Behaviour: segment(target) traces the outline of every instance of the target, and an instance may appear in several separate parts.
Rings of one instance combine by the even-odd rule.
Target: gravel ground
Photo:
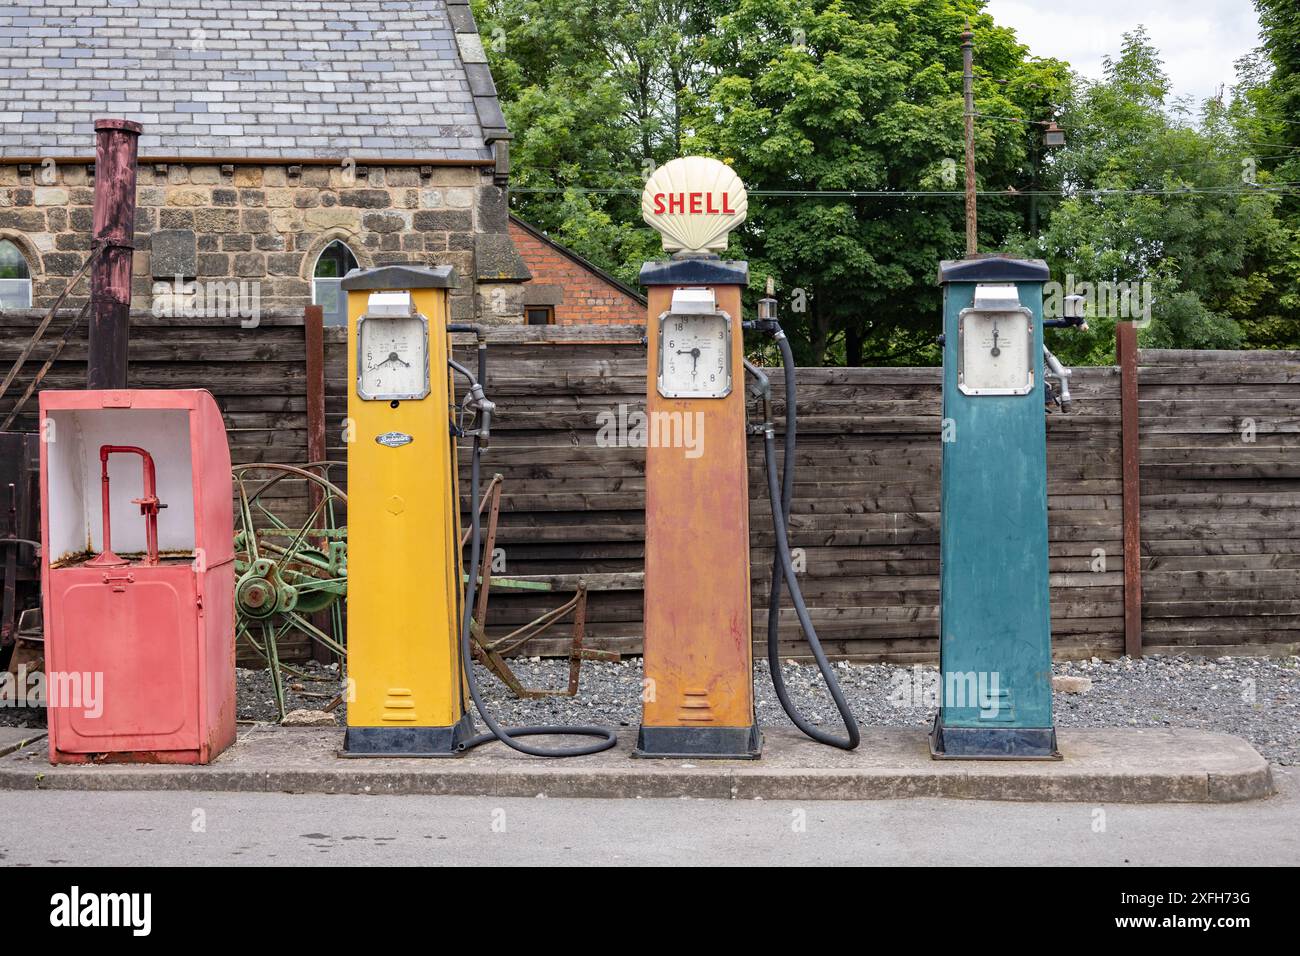
[[[1210,659],[1154,656],[1141,660],[1068,662],[1053,665],[1056,676],[1087,677],[1093,683],[1087,692],[1055,694],[1057,722],[1060,727],[1185,727],[1232,733],[1247,738],[1269,761],[1289,767],[1300,763],[1300,656],[1282,659],[1236,658]],[[544,723],[590,723],[635,726],[639,718],[642,668],[640,658],[616,663],[585,662],[578,698],[512,699],[504,687],[480,668],[481,683],[498,719],[507,724]],[[858,720],[864,725],[927,726],[932,720],[933,704],[912,691],[933,682],[936,668],[840,663],[836,672]],[[839,718],[814,666],[788,663],[783,668],[792,697],[812,722],[834,729]],[[289,708],[321,709],[338,689],[337,670],[309,663],[298,667],[315,679],[287,681]],[[266,671],[238,670],[239,719],[247,721],[273,719],[275,711],[271,682]],[[531,659],[512,661],[516,673],[526,686],[560,687],[567,681],[567,661]],[[757,704],[760,724],[777,725],[788,723],[771,687],[765,660],[756,663]],[[43,711],[0,707],[0,725],[43,727]],[[345,704],[334,712],[340,724],[345,721]]]
[[[1055,694],[1058,727],[1160,726],[1198,728],[1245,736],[1268,759],[1283,766],[1300,764],[1300,659],[1154,657],[1141,660],[1089,661],[1055,664],[1055,675],[1090,678],[1093,686],[1085,692]],[[497,719],[512,725],[532,723],[598,723],[635,727],[639,721],[642,670],[639,658],[616,663],[584,662],[578,698],[513,699],[501,683],[479,668],[480,682]],[[864,725],[928,726],[933,718],[933,705],[909,691],[935,679],[937,668],[840,663],[835,670],[857,719]],[[834,729],[839,718],[814,666],[788,663],[783,669],[792,698],[813,723]],[[267,719],[274,713],[270,681],[264,672],[240,671],[241,717]],[[524,686],[559,687],[567,683],[567,661],[531,659],[513,660],[512,666]],[[765,660],[756,662],[757,705],[760,725],[789,724],[773,692]],[[300,699],[290,706],[319,707],[322,702]],[[328,685],[318,685],[317,692],[331,691]],[[345,706],[336,711],[343,723]]]

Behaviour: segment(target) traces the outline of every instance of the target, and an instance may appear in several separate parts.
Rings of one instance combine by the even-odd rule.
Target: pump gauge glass
[[[1033,319],[1028,310],[994,311],[966,309],[959,316],[958,371],[958,387],[963,394],[975,396],[992,395],[1025,395],[1033,390],[1035,363],[1033,353],[1034,338]]]
[[[417,400],[429,395],[428,333],[427,320],[422,314],[402,316],[365,315],[359,321],[357,336],[357,388],[359,397],[368,400]]]
[[[687,314],[670,312],[661,315],[659,325],[658,350],[659,354],[658,389],[662,396],[672,398],[723,398],[731,392],[731,320],[725,313]]]

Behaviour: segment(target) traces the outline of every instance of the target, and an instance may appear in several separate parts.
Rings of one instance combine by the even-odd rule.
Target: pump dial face
[[[1034,388],[1033,333],[1033,319],[1028,310],[1000,311],[984,311],[968,309],[962,312],[959,321],[958,385],[961,392],[968,395],[1027,395]]]
[[[419,314],[408,316],[363,316],[358,327],[357,381],[358,395],[366,400],[415,400],[429,395],[429,383],[427,319]]]
[[[724,398],[731,390],[731,336],[730,319],[724,312],[705,314],[664,313],[659,321],[659,391],[662,396],[673,398]]]

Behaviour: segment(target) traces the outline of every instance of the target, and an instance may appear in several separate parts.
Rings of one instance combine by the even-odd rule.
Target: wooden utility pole
[[[326,438],[324,348],[323,337],[323,309],[321,305],[307,305],[304,311],[304,324],[306,359],[306,374],[307,462],[312,463],[325,461],[327,457]],[[324,490],[319,484],[308,483],[310,509],[316,526],[324,528],[326,515],[322,508]],[[327,610],[308,615],[312,625],[326,633],[332,632],[331,611]],[[329,663],[335,659],[334,653],[319,641],[310,641],[314,661]],[[330,543],[327,539],[319,538],[312,545],[328,555]],[[330,477],[328,471],[322,471],[325,477]]]
[[[87,389],[121,389],[127,386],[129,308],[130,304],[136,200],[137,141],[142,129],[140,124],[124,119],[100,119],[95,122],[96,140],[95,183],[92,228],[92,249],[100,252],[91,269],[91,302],[88,341],[89,350]]]
[[[1125,654],[1133,659],[1143,655],[1142,622],[1140,472],[1138,361],[1137,328],[1133,321],[1121,321],[1116,324],[1117,358],[1121,376],[1122,523],[1123,532],[1124,612]]]
[[[973,58],[973,34],[968,20],[962,36],[965,132],[965,195],[966,251],[967,257],[973,257],[978,253],[974,137]]]

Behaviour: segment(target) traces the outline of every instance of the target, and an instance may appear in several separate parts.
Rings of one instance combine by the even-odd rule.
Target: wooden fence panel
[[[212,392],[224,415],[233,463],[276,462],[302,463],[307,459],[306,360],[303,314],[299,313],[264,313],[256,327],[244,328],[238,318],[209,316],[162,317],[138,313],[131,316],[128,383],[135,388],[205,388]],[[86,381],[86,328],[83,321],[55,362],[40,387],[54,389],[84,389]],[[58,314],[0,403],[0,421],[4,420],[52,352],[53,346],[76,311]],[[44,314],[39,310],[0,312],[0,375],[6,373]],[[305,515],[305,488],[287,483],[276,492],[283,498],[287,515]],[[37,429],[37,400],[34,394],[11,427],[15,430],[30,431]],[[305,640],[291,640],[282,645],[287,660],[300,659],[307,651]],[[241,646],[240,663],[253,663],[257,658]]]
[[[1300,353],[1140,352],[1140,389],[1143,622],[1148,650],[1284,648],[1300,639]],[[498,546],[503,549],[506,576],[587,576],[595,584],[586,618],[590,645],[634,654],[640,650],[643,597],[640,587],[644,538],[644,449],[603,442],[601,431],[644,410],[645,352],[641,328],[491,328],[487,390],[499,407],[483,474],[505,476]],[[938,650],[938,554],[941,399],[938,368],[799,369],[800,436],[791,543],[801,550],[801,584],[830,654],[893,661],[933,660]],[[1114,656],[1124,651],[1124,584],[1119,369],[1106,367],[1075,370],[1071,414],[1048,414],[1050,564],[1055,654],[1059,657]],[[232,319],[132,317],[131,384],[140,387],[207,387],[225,414],[235,462],[307,461],[307,367],[303,316],[268,315],[252,330]],[[760,441],[754,438],[750,455],[754,638],[763,642],[773,541]],[[342,461],[348,386],[344,330],[324,329],[326,456]],[[563,601],[560,595],[496,590],[488,630],[501,634]],[[0,314],[0,369],[6,370],[40,318],[36,312]],[[45,386],[75,388],[85,383],[84,329],[56,361]],[[788,601],[780,615],[783,655],[806,655]],[[289,516],[306,513],[303,484],[286,480],[276,493]],[[0,405],[2,417],[49,354],[46,342]],[[527,646],[526,653],[561,652],[565,641],[552,637]],[[473,365],[473,336],[456,336],[461,359]],[[34,403],[17,422],[18,428],[36,428]],[[462,457],[462,505],[468,505],[468,462]],[[775,396],[782,395],[782,372],[771,370]],[[778,431],[783,425],[783,401],[774,402]]]
[[[802,553],[804,591],[827,648],[835,656],[903,661],[934,659],[938,634],[938,523],[941,407],[941,381],[938,369],[801,369],[798,471],[791,541]],[[491,446],[483,456],[484,477],[500,472],[506,480],[497,545],[503,549],[505,575],[617,575],[618,589],[592,592],[586,623],[592,646],[639,653],[643,594],[626,579],[641,572],[644,540],[644,449],[601,446],[601,423],[627,421],[644,410],[645,350],[637,330],[624,330],[620,339],[593,340],[583,329],[517,329],[492,334],[487,390],[499,407]],[[1072,414],[1049,414],[1049,494],[1054,631],[1058,655],[1071,657],[1120,654],[1124,630],[1118,372],[1104,367],[1076,372]],[[750,456],[751,526],[755,638],[765,640],[767,591],[773,544],[761,442],[753,438]],[[489,633],[501,634],[559,603],[554,596],[497,591],[489,617]],[[788,600],[780,617],[783,655],[807,656]],[[562,639],[533,641],[526,653],[560,652]],[[340,424],[346,399],[341,391],[330,412]],[[782,373],[773,369],[774,392],[782,395]],[[776,401],[774,413],[783,428],[784,402]],[[338,349],[327,361],[339,365],[346,359]],[[468,481],[467,465],[462,461],[462,493]]]
[[[1175,653],[1196,645],[1202,653],[1255,653],[1300,648],[1300,351],[1236,352],[1141,350],[1139,375],[1144,645],[1146,652]]]

